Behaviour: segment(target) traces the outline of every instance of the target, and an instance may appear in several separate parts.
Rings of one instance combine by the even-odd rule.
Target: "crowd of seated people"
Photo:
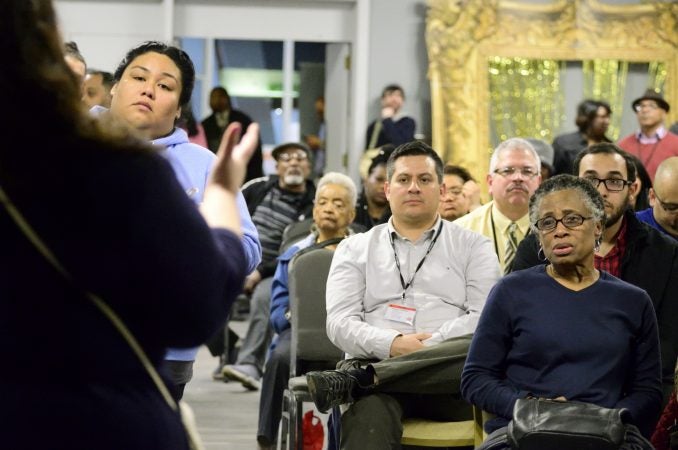
[[[236,297],[243,292],[250,297],[250,321],[237,359],[220,358],[219,376],[261,393],[256,440],[261,449],[276,446],[282,397],[290,371],[287,269],[294,254],[330,244],[336,251],[327,281],[328,337],[347,354],[337,370],[307,373],[309,389],[319,411],[342,410],[337,438],[340,448],[399,448],[404,417],[468,420],[472,403],[496,416],[485,424],[488,433],[504,433],[517,399],[532,396],[628,409],[628,434],[648,439],[659,449],[669,448],[670,428],[678,416],[674,372],[678,354],[678,241],[678,137],[663,124],[671,107],[659,92],[650,89],[631,103],[639,129],[615,144],[607,135],[612,109],[606,101],[587,99],[578,106],[575,132],[559,135],[551,145],[533,137],[512,137],[498,144],[489,158],[485,180],[474,180],[467,168],[443,163],[435,149],[414,138],[415,120],[403,114],[404,89],[391,84],[382,91],[380,116],[369,125],[360,192],[347,175],[331,172],[313,182],[313,152],[304,142],[284,142],[272,151],[277,173],[263,177],[258,124],[232,106],[227,90],[218,86],[210,94],[211,116],[198,123],[189,108],[196,72],[187,53],[172,45],[147,41],[129,50],[112,74],[89,69],[75,42],[61,43],[50,0],[7,0],[0,9],[0,22],[7,37],[0,45],[11,60],[0,81],[6,104],[25,102],[18,92],[30,92],[29,101],[45,106],[34,113],[52,134],[58,150],[40,153],[0,150],[1,223],[6,264],[1,332],[22,343],[4,354],[16,373],[3,373],[12,412],[9,443],[27,439],[34,447],[72,441],[66,430],[88,426],[77,445],[94,448],[189,448],[174,401],[182,398],[199,346],[216,333],[228,333],[227,316]],[[128,326],[172,396],[165,401],[128,346],[87,300],[87,291],[102,297]],[[40,344],[50,350],[44,364],[56,374],[63,364],[74,369],[31,392],[21,379],[38,379],[23,354]],[[282,242],[288,225],[311,219],[313,226],[298,242]],[[12,138],[30,126],[3,108],[1,124]],[[54,419],[28,404],[35,401],[59,408],[77,401],[79,406]],[[28,425],[48,422],[48,435],[25,435]],[[481,205],[483,189],[492,197]],[[46,245],[36,247],[32,232]]]

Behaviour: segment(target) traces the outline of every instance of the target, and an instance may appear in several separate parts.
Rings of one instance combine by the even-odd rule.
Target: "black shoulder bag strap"
[[[165,384],[139,343],[114,310],[102,299],[94,293],[81,289],[85,297],[92,302],[113,325],[130,347],[146,371],[165,401],[172,410],[181,412],[182,421],[187,434],[189,445],[192,450],[200,450],[204,448],[198,434],[195,424],[191,422],[194,418],[191,410],[182,402],[178,404],[171,395]],[[20,230],[39,252],[66,280],[75,285],[72,277],[34,230],[9,198],[3,188],[0,186],[0,201],[5,207],[8,213]]]

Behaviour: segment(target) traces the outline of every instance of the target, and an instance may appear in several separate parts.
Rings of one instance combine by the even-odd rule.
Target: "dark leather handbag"
[[[678,450],[678,424],[674,424],[668,429],[669,435],[669,448],[672,450]]]
[[[513,418],[508,427],[508,440],[512,449],[529,450],[610,450],[619,449],[624,442],[625,430],[623,419],[624,409],[609,409],[587,403],[530,398],[518,399],[514,407]]]

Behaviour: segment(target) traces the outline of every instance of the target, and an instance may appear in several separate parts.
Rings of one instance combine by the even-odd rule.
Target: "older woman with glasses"
[[[629,427],[637,426],[646,437],[650,433],[661,406],[659,345],[656,320],[650,299],[645,292],[594,267],[594,250],[600,243],[605,217],[603,199],[591,182],[568,175],[560,175],[544,181],[530,200],[529,213],[532,232],[537,235],[540,245],[539,253],[548,263],[512,273],[500,280],[490,293],[472,342],[462,377],[462,394],[468,401],[497,416],[485,424],[486,431],[491,432],[508,425],[516,400],[530,396],[591,403],[608,408],[627,408]]]

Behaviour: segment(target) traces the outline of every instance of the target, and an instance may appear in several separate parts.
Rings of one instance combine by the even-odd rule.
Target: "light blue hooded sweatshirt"
[[[171,135],[152,141],[153,145],[166,148],[165,155],[170,163],[181,185],[190,197],[198,204],[202,202],[208,177],[216,157],[212,152],[196,144],[189,142],[187,134],[182,128],[176,128]],[[248,264],[247,273],[252,272],[261,261],[261,247],[258,238],[258,234],[249,214],[246,203],[240,191],[237,196],[237,204],[241,219],[241,224],[243,231],[242,243]],[[165,359],[180,361],[194,361],[199,348],[177,349],[168,349]]]
[[[175,128],[170,135],[157,139],[151,142],[155,146],[164,147],[163,154],[171,165],[180,184],[189,196],[198,206],[202,201],[208,177],[216,157],[211,151],[189,141],[187,133],[182,128]],[[247,272],[251,272],[261,263],[261,247],[256,228],[251,219],[244,197],[239,192],[236,198],[243,232],[242,243],[248,265]],[[197,348],[168,349],[165,359],[179,361],[194,361],[198,351]],[[89,111],[94,117],[107,112],[106,108],[99,106],[95,106]]]

